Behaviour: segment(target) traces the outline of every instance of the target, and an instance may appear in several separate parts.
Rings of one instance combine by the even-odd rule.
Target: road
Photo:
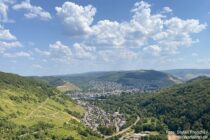
[[[130,130],[131,128],[132,127],[137,124],[140,119],[140,117],[137,117],[137,119],[133,124],[126,128],[118,132],[113,134],[114,135],[109,136],[105,136],[104,140],[105,138],[105,140],[110,138],[113,137],[120,135]]]
[[[115,124],[116,132],[119,132],[119,128],[120,129],[116,121]]]

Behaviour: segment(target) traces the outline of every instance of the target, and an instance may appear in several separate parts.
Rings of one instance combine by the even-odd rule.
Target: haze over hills
[[[181,79],[187,81],[185,80],[189,80],[200,76],[206,76],[210,77],[210,69],[174,69],[170,70],[162,71],[165,72],[180,78]]]
[[[98,72],[93,72],[80,74],[68,75],[58,76],[42,77],[40,78],[46,80],[53,85],[58,84],[63,84],[62,81],[67,81],[72,83],[82,88],[87,88],[95,85],[91,84],[91,82],[111,82],[122,85],[124,87],[134,88],[145,89],[156,89],[170,86],[175,84],[182,83],[182,81],[174,76],[171,75],[163,72],[152,70],[136,70],[132,71],[118,71]]]

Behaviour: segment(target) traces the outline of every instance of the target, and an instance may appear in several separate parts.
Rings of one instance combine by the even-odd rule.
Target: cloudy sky
[[[122,70],[141,69],[154,69],[159,70],[181,68],[210,68],[210,1],[208,0],[174,0],[147,0],[143,1],[139,0],[76,0],[67,1],[59,0],[55,1],[49,0],[0,0],[0,71],[16,73],[23,75],[49,75],[79,73],[83,72],[94,71]]]

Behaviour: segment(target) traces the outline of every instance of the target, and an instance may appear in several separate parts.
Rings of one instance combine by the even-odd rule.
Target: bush
[[[115,132],[115,128],[113,127],[106,128],[108,127],[104,126],[101,126],[101,125],[97,128],[100,133],[104,135],[111,135]]]
[[[134,129],[135,133],[139,133],[139,132],[143,131],[143,127],[141,126],[135,126]]]
[[[74,137],[70,136],[69,136],[65,138],[62,138],[62,140],[74,140]]]
[[[68,110],[70,109],[65,109],[64,111],[73,116],[77,118],[82,118],[82,116],[79,112]]]
[[[88,135],[88,132],[86,131],[80,131],[79,134],[85,137],[89,136]]]

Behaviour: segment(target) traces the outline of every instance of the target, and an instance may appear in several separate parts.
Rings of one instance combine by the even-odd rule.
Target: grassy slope
[[[65,82],[65,83],[56,87],[56,89],[57,89],[63,93],[70,91],[76,91],[80,90],[80,88],[73,84],[69,82]]]
[[[0,73],[0,122],[0,139],[11,137],[19,138],[23,139],[30,136],[32,138],[36,139],[38,134],[43,135],[41,138],[45,139],[54,137],[61,138],[72,136],[77,139],[86,139],[91,138],[97,139],[97,137],[92,137],[90,133],[86,138],[79,134],[87,129],[79,122],[79,119],[66,112],[73,112],[78,117],[82,115],[85,110],[71,101],[71,100],[64,97],[56,90],[50,87],[46,84],[27,78],[25,78],[15,75]],[[33,128],[41,122],[52,125],[53,126],[39,131],[31,129],[29,128]],[[22,125],[27,130],[20,133]],[[7,131],[7,125],[11,125],[12,126]],[[5,124],[2,122],[8,122],[8,124]],[[43,132],[48,134],[42,134]]]
[[[60,92],[64,93],[68,91],[76,91],[81,90],[79,87],[72,83],[64,80],[64,79],[54,76],[47,76],[43,77],[30,77],[36,80],[43,80],[41,81],[45,82],[59,90]]]

